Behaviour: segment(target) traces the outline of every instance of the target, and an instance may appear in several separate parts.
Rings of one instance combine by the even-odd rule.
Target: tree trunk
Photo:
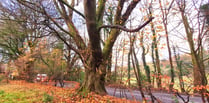
[[[183,22],[185,29],[187,37],[187,38],[189,45],[191,53],[192,62],[193,66],[193,70],[194,82],[194,86],[207,85],[207,80],[205,75],[205,71],[203,67],[204,67],[204,63],[203,62],[202,63],[200,59],[200,55],[198,55],[198,54],[195,50],[193,39],[193,33],[189,25],[187,18],[184,14],[185,13],[181,12],[181,17],[182,15]]]
[[[157,78],[156,76],[157,86],[158,88],[162,88],[161,79],[162,74],[161,73],[160,62],[158,50],[157,41],[157,37],[156,39],[157,36],[155,31],[154,24],[152,21],[150,24],[153,36],[153,38],[152,43],[155,54],[155,61],[157,72],[157,76],[156,74]],[[149,14],[152,18],[152,12],[150,7],[149,10]]]
[[[116,83],[117,79],[117,68],[118,56],[118,52],[116,48],[115,53],[116,53],[115,56],[115,67],[114,80]]]
[[[160,7],[162,15],[162,17],[163,25],[165,29],[166,39],[167,47],[169,55],[170,70],[170,74],[171,80],[169,87],[169,90],[172,91],[173,90],[174,82],[174,75],[175,77],[174,73],[174,69],[172,60],[172,56],[171,52],[169,39],[168,32],[168,27],[167,29],[168,21],[167,23],[168,19],[168,16],[170,8],[166,9],[165,8],[163,9],[162,5],[161,0],[159,0]],[[170,7],[172,6],[173,2],[172,0],[172,4],[171,2]]]
[[[157,84],[158,88],[162,88],[161,79],[162,73],[161,75],[160,61],[158,51],[157,45],[156,40],[154,46],[155,44],[155,49],[154,47],[155,51],[156,60],[157,74]]]
[[[140,39],[140,43],[142,50],[142,56],[141,54],[142,58],[143,64],[145,72],[146,72],[147,80],[150,86],[151,84],[151,80],[150,73],[150,69],[146,62],[146,58],[145,57],[146,53],[145,52],[145,48],[143,44],[143,33],[140,35],[142,35]]]
[[[182,75],[183,77],[182,68],[182,61],[180,61],[180,58],[179,53],[177,56],[176,51],[174,46],[173,49],[175,57],[177,67],[179,71],[178,75],[179,81],[179,85],[181,89],[182,94],[184,91],[185,93],[184,84],[183,78]]]
[[[131,49],[132,53],[132,56],[131,54],[132,59],[132,63],[134,70],[134,71],[136,78],[138,86],[138,88],[141,94],[143,101],[144,102],[146,103],[146,98],[144,94],[143,90],[142,86],[143,88],[141,74],[140,69],[138,63],[137,57],[136,57],[134,49],[132,47],[132,51]]]
[[[174,69],[172,60],[172,56],[171,52],[169,39],[168,34],[167,24],[167,20],[164,20],[163,22],[165,29],[166,39],[167,47],[169,55],[169,59],[171,74],[170,73],[171,77],[171,81],[169,86],[169,90],[172,91],[174,84],[174,78],[175,74],[174,73]]]
[[[26,71],[27,75],[26,73],[27,76],[26,81],[31,82],[33,82],[34,76],[35,75],[34,70],[34,62],[32,61],[30,61],[25,64],[27,64]]]
[[[155,29],[154,30],[154,25],[155,24],[151,23],[151,28],[153,35],[153,44],[155,55],[155,61],[157,72],[157,76],[156,74],[157,78],[156,76],[157,83],[157,87],[159,88],[162,88],[161,79],[162,73],[161,75],[160,61],[159,56],[157,43]]]
[[[96,69],[98,70],[94,70],[90,69],[92,70],[86,70],[85,72],[85,76],[84,81],[80,89],[82,91],[90,92],[94,92],[99,94],[104,95],[106,94],[105,83],[105,73],[102,73],[100,70]]]
[[[123,74],[124,76],[123,71],[124,59],[124,51],[125,53],[124,44],[124,40],[121,42],[123,42],[122,53],[122,62],[121,60],[122,64],[121,62],[121,68],[120,66],[121,70],[120,69],[121,73],[120,78],[121,76],[120,81],[123,81]]]
[[[154,53],[154,43],[152,43],[151,52],[152,52],[151,56],[152,58],[152,62],[154,70],[153,74],[154,74],[153,78],[152,79],[152,84],[154,88],[155,82],[155,76],[157,75],[156,71],[157,73],[155,60]]]
[[[106,94],[105,83],[106,69],[108,61],[107,61],[110,54],[108,54],[104,56],[102,52],[101,43],[100,33],[98,29],[99,23],[98,25],[96,10],[96,0],[84,0],[84,7],[85,11],[84,11],[86,23],[89,39],[90,42],[89,43],[88,48],[90,51],[83,54],[83,57],[86,57],[87,54],[89,54],[89,58],[86,58],[86,61],[82,61],[85,66],[85,76],[84,81],[80,89],[81,91],[94,92],[100,94]]]
[[[193,66],[193,72],[194,82],[193,80],[194,87],[202,86],[206,86],[207,84],[207,79],[205,74],[205,70],[203,61],[201,57],[202,57],[201,52],[201,47],[196,50],[195,51],[195,47],[193,39],[193,31],[189,24],[187,17],[184,15],[184,11],[182,9],[181,11],[181,15],[183,22],[187,37],[187,41],[188,41],[191,53],[192,62]],[[202,96],[202,101],[205,102],[205,93],[207,93],[207,89],[204,88],[202,89],[198,91],[199,90],[194,90],[194,92],[199,92]],[[209,101],[209,96],[206,95],[207,100]],[[200,47],[202,45],[201,43]],[[199,53],[197,52],[198,50],[199,52]]]
[[[150,69],[146,62],[146,58],[145,57],[146,53],[145,52],[145,48],[143,42],[143,33],[140,35],[142,35],[140,39],[140,42],[142,50],[142,59],[144,68],[146,73],[148,84],[147,88],[148,94],[149,94],[152,101],[152,103],[154,103],[155,99],[156,100],[158,101],[156,97],[152,94],[151,87],[152,87],[151,84]]]
[[[112,51],[109,58],[108,57],[107,70],[107,77],[106,75],[107,79],[106,78],[107,83],[113,82],[112,81],[112,76],[111,78],[112,74],[111,72],[112,62]]]
[[[128,58],[128,86],[132,85],[131,84],[130,82],[131,74],[130,76],[131,64],[130,58],[131,56],[131,51],[129,49]]]
[[[60,79],[59,80],[60,87],[62,87],[63,89],[64,85],[64,80]]]

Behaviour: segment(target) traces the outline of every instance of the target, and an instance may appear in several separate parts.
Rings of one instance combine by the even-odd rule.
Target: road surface
[[[121,98],[126,98],[132,100],[142,101],[142,97],[141,96],[140,91],[136,90],[132,90],[130,91],[127,89],[116,89],[116,92],[115,89],[116,88],[106,87],[106,89],[109,95]],[[161,103],[185,103],[179,98],[177,98],[172,94],[161,92],[153,92],[153,95],[161,101],[163,102]],[[189,103],[202,103],[201,97],[194,96],[190,96]],[[145,97],[149,100],[151,100],[149,95],[146,94]],[[183,99],[184,97],[186,101],[187,99],[186,100],[187,96],[186,95],[182,95]],[[115,96],[114,94],[115,91]]]
[[[114,96],[120,98],[125,98],[131,100],[133,100],[142,101],[142,97],[141,96],[140,91],[136,90],[130,90],[130,91],[127,89],[118,89],[118,88],[116,89],[112,87],[106,87],[106,88],[108,95]],[[153,95],[161,101],[163,102],[161,103],[185,103],[178,97],[176,97],[172,94],[161,92],[153,92]],[[201,97],[197,96],[190,96],[189,101],[189,103],[202,103]],[[64,87],[69,88],[69,87],[73,87],[74,84],[67,83],[66,82]],[[151,100],[149,95],[145,93],[145,97],[150,101]],[[185,95],[180,95],[186,100],[187,100],[187,96]],[[57,86],[60,86],[58,82]]]

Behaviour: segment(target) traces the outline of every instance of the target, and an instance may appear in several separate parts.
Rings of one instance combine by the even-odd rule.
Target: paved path
[[[114,96],[120,98],[126,98],[132,100],[142,101],[142,97],[141,96],[140,91],[136,90],[132,90],[130,91],[127,89],[119,89],[117,88],[115,92],[115,88],[110,87],[106,87],[106,88],[108,95]],[[177,98],[172,94],[161,92],[153,92],[153,95],[157,98],[163,102],[161,103],[183,103],[183,102],[179,97]],[[190,96],[190,100],[189,103],[202,103],[201,97],[195,96]],[[69,83],[65,83],[65,86],[63,86],[67,88],[69,87],[73,87],[74,84],[70,82]],[[149,95],[145,94],[146,98],[149,100],[151,100]],[[182,95],[182,97],[186,100],[187,96],[186,95]],[[59,86],[59,85],[60,84],[56,85]]]
[[[132,90],[131,92],[127,89],[116,89],[116,92],[115,89],[115,88],[106,87],[106,89],[109,95],[121,98],[126,98],[131,100],[135,100],[136,99],[137,101],[141,101],[142,99],[140,92],[141,91],[136,90]],[[154,92],[153,95],[164,103],[183,103],[183,102],[180,98],[176,98],[173,94],[157,92]],[[202,103],[201,97],[196,97],[196,96],[194,97],[190,96],[190,100],[189,103]],[[147,95],[145,95],[148,100],[151,100],[149,95],[145,94]],[[183,99],[184,97],[186,101],[187,99],[186,100],[187,96],[186,95],[182,95]],[[114,93],[114,91],[115,92],[115,96]],[[123,95],[122,93],[123,91]]]

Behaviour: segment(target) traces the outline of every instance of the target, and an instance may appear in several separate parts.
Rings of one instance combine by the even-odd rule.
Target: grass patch
[[[50,95],[46,93],[44,93],[43,98],[42,102],[43,101],[45,103],[49,103],[53,102],[53,96]]]
[[[106,103],[119,102],[124,101],[121,103],[131,103],[131,101],[124,99],[117,98],[110,96],[107,95],[103,96],[98,95],[94,93],[86,93],[79,95],[78,94],[75,89],[76,88],[61,88],[47,85],[43,85],[35,83],[28,83],[21,81],[10,81],[10,84],[0,84],[0,103],[93,103],[102,103],[100,102]]]
[[[35,89],[33,90],[26,87],[23,87],[19,85],[15,85],[3,84],[5,85],[0,85],[0,103],[25,103],[38,102],[42,100],[40,99],[42,99],[40,95],[44,95],[43,94],[42,92]]]

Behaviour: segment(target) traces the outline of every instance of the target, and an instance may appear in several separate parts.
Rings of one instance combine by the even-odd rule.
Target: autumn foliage
[[[20,93],[26,96],[23,98],[20,97],[14,98],[14,101],[22,102],[27,100],[31,102],[31,101],[36,102],[43,102],[47,100],[50,100],[51,102],[58,103],[114,103],[118,102],[123,103],[130,103],[135,102],[126,99],[122,99],[106,95],[103,96],[95,94],[96,93],[88,93],[82,92],[78,93],[76,89],[77,89],[79,85],[78,84],[80,83],[72,82],[73,83],[77,84],[71,88],[65,88],[55,87],[51,85],[45,85],[38,83],[28,83],[24,81],[10,81],[10,84],[1,85],[0,87],[0,91],[4,91],[5,95],[7,93]],[[4,96],[2,100],[1,98],[0,102],[4,102],[9,100],[4,99]],[[33,92],[28,92],[28,91],[32,91]],[[29,93],[31,94],[26,94]],[[1,92],[0,95],[1,96]],[[11,101],[13,101],[12,99]],[[49,99],[50,98],[52,99]]]

